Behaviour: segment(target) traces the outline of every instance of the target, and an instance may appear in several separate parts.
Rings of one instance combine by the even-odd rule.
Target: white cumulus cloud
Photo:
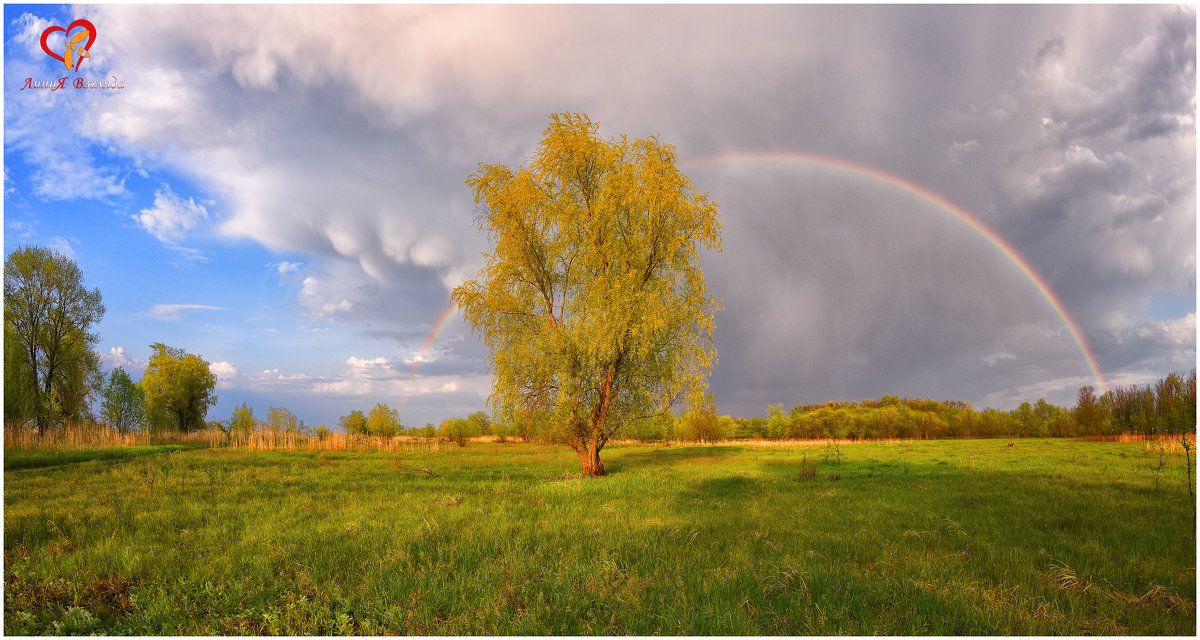
[[[162,242],[172,245],[178,244],[192,229],[208,218],[209,214],[204,204],[197,203],[194,198],[184,199],[173,192],[165,182],[155,194],[153,207],[142,210],[132,218],[149,233]]]
[[[210,372],[217,377],[217,388],[227,389],[235,387],[234,382],[238,375],[238,369],[233,363],[226,361],[221,361],[208,364]]]

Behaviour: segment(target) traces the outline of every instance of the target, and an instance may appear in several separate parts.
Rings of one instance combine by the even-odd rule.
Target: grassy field
[[[434,452],[257,452],[149,446],[62,452],[6,450],[4,478],[5,634],[1084,634],[1193,635],[1196,630],[1195,517],[1181,449],[1161,457],[1154,444],[1039,440],[970,440],[842,444],[839,456],[826,446],[626,446],[604,451],[608,478],[580,480],[575,454],[552,446],[478,443]]]

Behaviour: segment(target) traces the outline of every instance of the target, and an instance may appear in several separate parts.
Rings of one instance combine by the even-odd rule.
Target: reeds
[[[1087,441],[1132,443],[1147,443],[1149,448],[1160,442],[1168,443],[1173,442],[1178,448],[1180,438],[1179,434],[1120,434],[1116,435],[1104,435],[1084,436],[1077,439]],[[1196,433],[1183,434],[1189,442],[1195,443],[1196,439]]]
[[[17,448],[30,449],[138,445],[151,444],[150,433],[142,431],[130,431],[122,433],[103,424],[88,423],[84,424],[66,424],[50,428],[40,435],[35,426],[28,425],[4,424],[4,448]]]
[[[440,451],[441,443],[436,439],[412,436],[402,436],[388,437],[331,433],[322,437],[295,432],[264,429],[247,434],[243,433],[232,433],[226,438],[223,433],[218,432],[222,439],[216,446],[255,451],[346,451],[373,450],[393,452],[408,451]]]
[[[249,433],[228,432],[213,428],[184,433],[179,431],[151,432],[144,430],[131,430],[123,434],[107,425],[98,423],[58,425],[40,434],[34,426],[6,424],[4,428],[4,447],[9,448],[34,449],[53,449],[125,446],[159,444],[186,444],[259,451],[329,451],[374,450],[393,452],[408,451],[440,451],[441,444],[437,439],[409,436],[384,437],[333,433],[322,436],[268,429],[262,429]]]

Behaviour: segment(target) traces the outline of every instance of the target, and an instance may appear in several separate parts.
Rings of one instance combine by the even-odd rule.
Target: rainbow
[[[408,394],[421,366],[425,361],[434,343],[441,333],[458,310],[457,304],[451,301],[442,311],[433,324],[430,332],[425,339],[421,348],[415,356],[401,399],[401,406],[403,406],[407,398]]]
[[[1093,355],[1078,326],[1041,276],[1002,238],[972,215],[938,194],[903,177],[887,173],[877,168],[837,158],[805,153],[787,152],[743,152],[701,158],[682,164],[684,168],[708,166],[765,163],[794,164],[825,168],[858,177],[864,177],[897,189],[953,215],[992,244],[1024,274],[1061,320],[1080,351],[1101,393],[1107,390],[1107,385]]]

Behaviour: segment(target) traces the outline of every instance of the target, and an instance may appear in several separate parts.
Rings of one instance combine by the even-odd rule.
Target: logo
[[[96,29],[92,23],[85,19],[76,19],[66,28],[53,25],[42,32],[40,41],[41,47],[49,56],[63,62],[66,69],[77,72],[80,64],[90,56],[89,49],[95,41],[97,36]],[[64,32],[65,45],[62,56],[51,50],[48,44],[48,37],[59,31]],[[72,35],[76,28],[82,28],[82,30]]]

